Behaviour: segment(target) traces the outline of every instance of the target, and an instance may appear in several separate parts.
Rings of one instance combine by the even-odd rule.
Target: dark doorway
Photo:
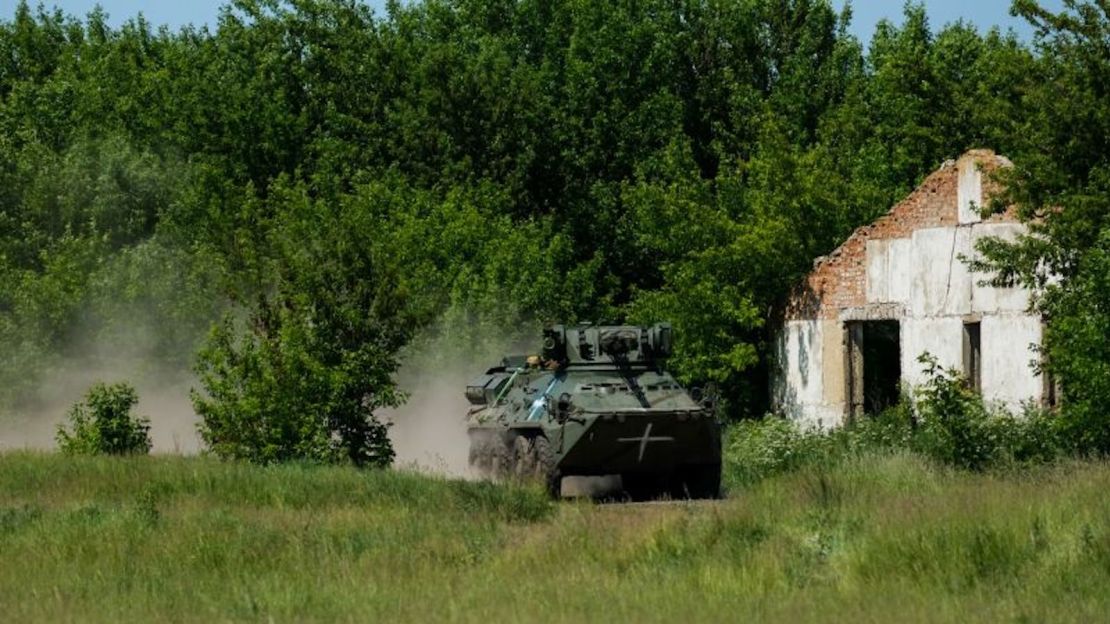
[[[848,344],[848,357],[847,368],[851,415],[874,414],[897,404],[900,399],[901,363],[900,346],[900,325],[898,321],[856,321],[847,324]]]

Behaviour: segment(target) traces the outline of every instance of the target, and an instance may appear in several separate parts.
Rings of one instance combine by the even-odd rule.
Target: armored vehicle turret
[[[713,408],[705,399],[695,400],[663,367],[672,349],[672,328],[664,322],[650,327],[628,326],[554,326],[544,330],[541,352],[530,356],[509,356],[468,385],[465,392],[471,407],[467,415],[471,467],[484,476],[496,479],[540,480],[554,496],[559,496],[563,476],[620,475],[624,490],[635,500],[662,495],[678,498],[716,498],[720,495],[721,463],[720,426]]]

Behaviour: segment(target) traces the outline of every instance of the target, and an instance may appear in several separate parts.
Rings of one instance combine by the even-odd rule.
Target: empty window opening
[[[900,325],[898,321],[856,321],[847,324],[848,345],[847,354],[848,387],[850,400],[850,415],[875,414],[898,404],[900,397],[901,363],[900,342]]]
[[[1047,354],[1042,349],[1041,353],[1042,357],[1038,370],[1042,378],[1043,385],[1042,396],[1042,403],[1043,407],[1051,409],[1059,407],[1062,396],[1062,390],[1058,378],[1053,374],[1052,370],[1047,361]],[[1044,336],[1046,331],[1047,321],[1042,318],[1042,336]]]
[[[982,385],[981,326],[979,322],[964,323],[963,330],[963,350],[964,370],[970,388],[977,393],[981,393]]]

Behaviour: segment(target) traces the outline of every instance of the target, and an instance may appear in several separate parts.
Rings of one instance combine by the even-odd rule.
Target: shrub
[[[1020,415],[1015,415],[1000,407],[987,406],[980,395],[971,390],[959,371],[942,368],[932,356],[924,353],[919,359],[926,367],[930,379],[917,390],[914,417],[919,426],[911,441],[911,447],[940,462],[971,470],[981,470],[989,467],[1010,464],[1040,463],[1054,459],[1063,453],[1066,432],[1065,423],[1055,413],[1042,409],[1031,403],[1025,404]]]
[[[877,415],[858,418],[843,427],[831,431],[805,430],[785,418],[770,417],[757,421],[743,421],[729,428],[725,449],[726,476],[733,485],[752,485],[768,477],[814,465],[829,466],[848,458],[869,454],[909,450],[946,465],[976,471],[996,467],[1048,462],[1063,455],[1068,448],[1068,422],[1052,412],[1027,403],[1019,416],[998,407],[988,406],[977,393],[973,392],[959,372],[941,367],[933,357],[926,354],[919,359],[926,367],[929,379],[915,391],[915,401],[905,400]]]
[[[857,453],[886,450],[903,450],[911,447],[915,432],[914,426],[915,417],[909,400],[904,400],[897,405],[888,408],[878,414],[855,419],[845,427],[834,431],[841,444],[846,450]]]
[[[311,325],[286,312],[269,309],[277,315],[267,323],[267,332],[253,332],[237,337],[230,321],[216,328],[199,357],[198,371],[206,393],[193,392],[193,404],[202,420],[199,432],[211,451],[220,457],[262,463],[293,461],[332,463],[350,462],[358,465],[387,466],[394,456],[385,425],[372,415],[375,408],[399,403],[389,377],[394,367],[392,360],[380,361],[371,344],[333,360],[328,360]]]
[[[820,430],[803,430],[794,423],[784,418],[768,416],[762,420],[746,420],[733,425],[729,431],[724,451],[724,458],[728,473],[726,478],[734,485],[751,485],[771,476],[795,470],[803,466],[832,461],[836,458],[836,446],[833,438]]]
[[[64,424],[58,426],[56,437],[61,452],[71,455],[90,455],[107,454],[116,455],[147,454],[151,447],[149,432],[150,425],[148,419],[131,415],[131,411],[138,401],[138,395],[133,387],[125,383],[109,385],[101,383],[91,387],[86,394],[83,401],[76,404],[68,411],[69,431]]]
[[[992,416],[979,394],[971,390],[960,372],[943,368],[933,356],[925,352],[918,359],[924,366],[929,379],[916,390],[915,418],[920,427],[914,437],[914,446],[926,455],[943,463],[966,469],[981,470],[1000,458],[1005,426],[1003,422],[992,422]]]
[[[1057,413],[1041,408],[1031,401],[1023,405],[1022,413],[1018,418],[1006,413],[997,416],[997,426],[999,430],[999,437],[1010,459],[1015,463],[1026,464],[1045,463],[1059,458],[1064,455],[1067,449],[1066,438],[1067,433],[1066,424]]]
[[[828,431],[817,429],[804,429],[788,419],[770,416],[760,420],[742,421],[732,426],[727,433],[724,454],[727,480],[734,485],[752,485],[768,477],[816,465],[829,466],[848,458],[871,453],[897,451],[911,447],[914,434],[911,411],[908,404],[904,403],[874,416],[860,418],[843,427]]]

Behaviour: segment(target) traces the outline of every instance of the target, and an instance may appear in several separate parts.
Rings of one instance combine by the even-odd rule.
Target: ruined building
[[[980,211],[993,189],[990,172],[1011,163],[989,151],[976,150],[942,166],[905,199],[872,224],[859,229],[833,253],[819,260],[785,307],[775,343],[772,368],[772,401],[775,410],[807,425],[834,427],[855,415],[876,412],[898,401],[901,393],[923,381],[923,369],[917,358],[924,352],[934,355],[943,366],[961,369],[984,398],[1016,409],[1025,400],[1046,400],[1051,390],[1035,369],[1036,346],[1042,337],[1042,317],[1028,310],[1029,293],[1021,288],[980,285],[985,276],[971,273],[961,257],[973,257],[976,240],[990,236],[1012,239],[1024,230],[1011,212],[982,218]]]

